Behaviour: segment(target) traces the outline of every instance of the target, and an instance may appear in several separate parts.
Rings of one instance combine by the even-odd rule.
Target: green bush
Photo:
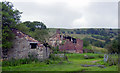
[[[55,54],[50,54],[50,58],[49,56],[50,59],[55,61],[56,60],[62,60],[62,58],[58,56],[55,56]]]
[[[51,60],[47,59],[43,62],[46,64],[53,64],[53,62]]]
[[[108,66],[117,65],[118,63],[118,55],[112,54],[110,55],[109,53],[107,62],[103,62],[105,61],[103,60],[96,63],[104,65]],[[99,56],[100,58],[100,55]]]
[[[24,58],[26,59],[17,59],[19,60],[13,59],[5,61],[2,62],[2,66],[16,66],[24,64],[29,64],[33,62],[33,61],[32,59],[28,58]],[[38,62],[38,60],[36,58],[34,61],[36,62]]]
[[[111,66],[112,65],[117,65],[118,63],[118,58],[117,57],[113,57],[109,56],[108,59],[107,63]]]

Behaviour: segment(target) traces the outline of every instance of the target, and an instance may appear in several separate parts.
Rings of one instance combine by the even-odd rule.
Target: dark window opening
[[[77,43],[76,39],[72,38],[73,42],[73,43]]]
[[[37,48],[37,43],[30,43],[31,47],[31,49],[33,49]]]
[[[69,36],[68,36],[65,38],[70,40],[68,41],[71,41],[71,37]]]

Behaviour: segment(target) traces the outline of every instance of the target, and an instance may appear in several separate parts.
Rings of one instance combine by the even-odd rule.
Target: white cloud
[[[23,12],[21,20],[24,21],[40,21],[44,22],[47,26],[53,28],[51,27],[66,28],[80,28],[85,27],[83,28],[94,27],[92,28],[99,27],[107,27],[111,28],[112,27],[114,28],[118,26],[117,19],[118,21],[118,13],[117,8],[118,0],[8,0],[6,1],[11,1],[17,9]]]
[[[84,28],[88,26],[88,24],[85,18],[83,16],[82,18],[76,19],[73,21],[73,23],[72,27],[75,28]]]

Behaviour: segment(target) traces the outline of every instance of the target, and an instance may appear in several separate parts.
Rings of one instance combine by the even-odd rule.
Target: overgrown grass
[[[49,59],[43,60],[45,61],[39,60],[36,58],[35,58],[32,56],[29,58],[20,59],[16,60],[17,59],[6,60],[2,62],[2,65],[3,67],[8,66],[17,66],[25,64],[37,63],[40,62],[38,63],[43,62],[46,64],[54,64],[59,63],[65,61],[65,58],[63,57],[56,56],[53,54],[51,54]]]
[[[114,65],[110,66],[106,65],[106,68],[92,67],[82,67],[81,64],[94,65],[100,64],[104,63],[102,62],[103,60],[103,54],[95,54],[89,53],[86,53],[82,54],[66,54],[67,58],[68,56],[68,61],[63,61],[63,62],[55,60],[57,61],[55,61],[51,59],[47,60],[43,62],[33,62],[29,64],[25,64],[17,66],[10,66],[4,67],[2,68],[4,72],[5,71],[116,71],[118,70],[118,66],[116,65]],[[94,59],[84,59],[84,55],[93,56],[94,56]],[[95,61],[97,62],[92,62]],[[101,55],[102,57],[100,57]]]
[[[94,53],[107,53],[108,52],[107,49],[99,47],[94,46],[90,45],[92,46],[92,51],[93,49]]]
[[[24,59],[20,59],[18,60],[13,59],[5,61],[2,62],[2,65],[3,67],[8,66],[18,66],[24,64],[29,64],[33,62],[37,62],[39,60],[35,59],[34,61],[30,59],[26,59],[28,58]]]
[[[72,53],[74,54],[66,54],[69,58],[70,59],[76,59],[81,58],[79,59],[84,59],[84,57],[85,55],[90,56],[96,57],[94,58],[96,59],[101,58],[98,56],[102,56],[103,58],[103,54],[98,54],[88,53],[78,54]]]
[[[110,66],[113,65],[118,65],[119,59],[118,61],[119,57],[118,59],[118,54],[109,54],[108,57],[108,61],[107,62]]]

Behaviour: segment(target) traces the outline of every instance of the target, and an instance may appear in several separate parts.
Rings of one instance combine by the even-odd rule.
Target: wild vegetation
[[[118,30],[116,29],[103,29],[105,28],[96,29],[90,28],[92,29],[61,29],[61,34],[65,34],[71,36],[75,38],[79,38],[83,40],[83,50],[87,49],[90,51],[88,51],[89,53],[78,54],[62,52],[59,51],[59,47],[57,45],[56,49],[55,47],[51,47],[51,48],[53,51],[49,58],[50,59],[48,59],[44,61],[40,61],[34,58],[22,59],[17,60],[13,59],[12,59],[8,61],[3,61],[3,71],[117,71],[118,69],[118,58],[117,53],[119,53],[120,49],[119,50],[120,44],[118,44],[118,40],[120,39],[120,36],[118,36]],[[51,37],[54,33],[55,34],[56,29],[54,28],[47,28],[45,24],[39,21],[35,21],[31,22],[31,21],[20,22],[20,19],[21,15],[19,14],[23,13],[18,11],[20,10],[15,10],[13,4],[9,2],[0,2],[0,5],[2,5],[2,36],[0,36],[0,43],[2,39],[2,45],[0,45],[0,47],[2,47],[4,54],[10,49],[11,49],[14,37],[15,37],[13,33],[12,32],[12,28],[17,29],[23,32],[24,33],[29,35],[39,41],[43,43],[49,42],[48,41],[50,35]],[[95,65],[104,65],[105,67],[106,68],[96,67],[83,67],[82,64]],[[105,62],[103,61],[104,57],[103,53],[113,53],[111,56],[110,54],[107,62]],[[66,55],[62,58],[60,57],[56,57],[55,54],[64,54]],[[61,43],[64,44],[64,41]],[[117,55],[113,55],[116,53]]]
[[[14,33],[13,35],[11,29],[13,28],[19,23],[20,17],[21,12],[20,12],[17,10],[13,9],[13,4],[9,2],[0,2],[0,4],[2,7],[2,46],[3,52],[5,52],[10,48],[12,47],[12,43],[14,43],[12,41],[14,37]]]
[[[57,59],[58,60],[54,60],[50,59],[43,62],[32,62],[29,64],[23,64],[16,66],[7,66],[5,67],[4,65],[3,70],[6,71],[118,71],[118,65],[111,65],[108,63],[103,61],[103,54],[97,54],[85,53],[83,54],[66,54],[67,57],[68,55],[68,61],[65,60],[61,62],[61,60]],[[88,65],[104,65],[105,67],[106,68],[96,67],[82,67],[83,64]],[[92,57],[93,57],[95,58],[87,59],[85,57],[85,55]]]

